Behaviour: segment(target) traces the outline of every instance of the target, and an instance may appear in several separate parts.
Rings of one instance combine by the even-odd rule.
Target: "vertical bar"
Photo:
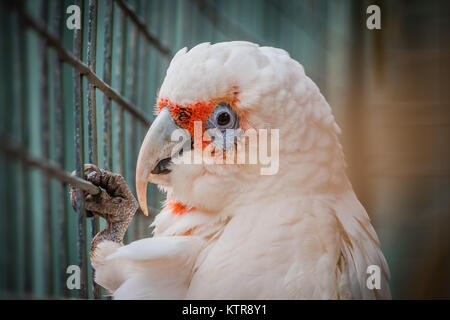
[[[112,52],[112,41],[113,19],[113,2],[109,0],[106,4],[105,13],[105,34],[104,39],[105,43],[104,48],[104,75],[103,79],[109,86],[111,83],[111,74]],[[111,155],[112,146],[111,131],[112,133],[111,114],[111,99],[105,95],[103,97],[103,108],[104,122],[103,135],[104,149],[103,147],[105,170],[112,170],[112,153]]]
[[[64,147],[65,135],[64,125],[63,89],[62,62],[56,53],[53,54],[54,74],[54,90],[55,112],[55,153],[56,163],[63,169],[65,165]],[[67,196],[65,183],[59,182],[57,192],[59,201],[57,210],[59,219],[58,224],[58,249],[59,271],[59,291],[62,296],[68,296],[68,290],[66,284],[66,275],[68,244],[66,226],[68,208],[67,207],[66,196]],[[62,9],[61,2],[57,1],[53,7],[54,11],[53,31],[61,40],[62,34],[62,18],[61,13]]]
[[[5,238],[1,241],[5,243],[4,260],[0,261],[1,265],[6,265],[5,272],[5,285],[4,289],[6,293],[14,294],[16,289],[15,282],[15,278],[17,265],[16,262],[17,250],[15,238],[15,234],[17,222],[17,216],[15,215],[16,205],[14,198],[17,191],[15,183],[15,166],[14,161],[5,157],[5,177],[2,176],[2,182],[8,186],[5,190],[5,211],[3,223],[6,227],[4,231]],[[2,120],[4,124],[5,135],[9,137],[14,137],[14,118],[15,114],[14,105],[14,82],[11,80],[2,84],[1,101],[2,108],[6,109],[5,115]],[[5,50],[2,58],[10,62],[1,69],[3,73],[14,75],[14,68],[12,62],[14,58],[14,51],[11,45],[13,41],[12,31],[13,29],[13,16],[10,14],[3,17],[5,20],[4,38],[9,47],[2,47],[1,49]]]
[[[87,96],[88,110],[88,162],[97,165],[98,161],[97,131],[96,88],[92,83],[88,82],[88,92]],[[96,69],[97,25],[97,19],[98,11],[97,0],[89,0],[89,20],[88,24],[87,61],[89,68],[95,73]],[[98,216],[94,216],[91,220],[92,238],[99,232],[100,224]],[[101,287],[93,281],[92,283],[94,300],[101,297]],[[94,280],[94,273],[93,278]]]
[[[7,289],[7,264],[5,263],[7,259],[8,244],[6,243],[7,239],[6,228],[8,216],[5,214],[0,214],[0,293],[3,294]],[[0,212],[6,212],[7,208],[6,183],[2,183],[0,186]],[[0,27],[3,32],[7,29],[8,21],[6,21],[6,3],[0,1]],[[6,69],[6,66],[4,62],[6,43],[5,39],[7,34],[6,32],[5,37],[0,38],[0,54],[2,58],[0,61],[0,73],[4,73]],[[6,164],[7,159],[5,154],[0,154],[0,177],[6,177],[7,173]],[[1,134],[6,134],[5,120],[6,116],[6,108],[0,108],[0,130]],[[6,99],[5,95],[0,95],[0,105],[6,105]],[[6,85],[4,77],[0,79],[0,86]]]
[[[13,255],[10,260],[10,263],[14,268],[11,276],[14,280],[13,292],[17,294],[22,294],[23,272],[22,273],[23,263],[23,255],[22,232],[23,218],[19,194],[21,193],[20,176],[21,171],[20,163],[12,162],[12,167],[8,174],[12,174],[11,184],[8,184],[8,188],[12,194],[12,197],[7,197],[8,201],[12,203],[14,210],[9,212],[14,212],[12,219],[12,224],[7,227],[14,233],[11,238],[12,244],[10,251]],[[9,60],[12,65],[12,69],[14,73],[12,77],[12,89],[11,94],[14,107],[15,106],[20,103],[20,94],[17,74],[19,73],[17,56],[18,51],[17,40],[16,38],[9,43],[11,44],[10,49],[13,56],[11,60]],[[21,128],[20,127],[20,109],[13,107],[12,113],[10,115],[10,121],[12,122],[13,128],[11,133],[16,137],[20,137]],[[12,30],[16,30],[18,19],[16,14],[13,14],[11,23]]]
[[[42,177],[43,203],[43,215],[44,221],[43,226],[45,275],[45,292],[51,297],[53,290],[52,253],[51,203],[50,178],[48,175],[43,174]],[[49,100],[48,81],[47,77],[49,72],[47,54],[47,47],[46,40],[41,40],[39,51],[40,51],[41,63],[40,78],[41,102],[41,147],[42,157],[46,159],[50,159],[50,148],[49,111]],[[44,0],[41,7],[41,19],[46,25],[48,20],[48,1]]]
[[[138,30],[137,26],[133,24],[132,29],[130,41],[130,51],[132,54],[130,61],[130,70],[128,73],[128,83],[129,89],[130,99],[133,104],[136,104],[137,100],[137,93],[136,78],[138,67],[138,47],[137,49]],[[130,150],[130,157],[129,172],[134,174],[137,158],[137,145],[136,147],[137,137],[136,122],[134,117],[130,116],[129,118]],[[130,226],[132,227],[132,237],[135,241],[137,236],[137,219],[135,218]],[[129,177],[130,181],[131,189],[135,192],[135,175],[131,173]],[[135,5],[132,9],[136,9]]]
[[[113,1],[106,2],[105,15],[105,34],[104,39],[105,43],[104,48],[104,75],[103,80],[109,85],[111,84],[111,80],[112,48],[112,40],[113,20]],[[104,162],[106,170],[112,170],[112,156],[111,152],[112,148],[112,140],[111,136],[112,128],[112,124],[111,99],[105,95],[103,97],[103,107],[104,123],[103,134],[104,150],[103,148],[104,156]]]
[[[138,69],[140,70],[139,79],[138,83],[140,84],[140,94],[139,99],[136,105],[139,108],[146,114],[148,101],[148,90],[146,90],[146,86],[148,86],[148,63],[149,45],[144,38],[144,42],[140,44],[140,58],[142,66]],[[145,233],[145,224],[147,223],[147,219],[143,217],[143,215],[139,214],[137,215],[138,219],[138,238],[143,238]],[[151,3],[145,0],[142,10],[144,13],[144,23],[148,26],[150,19],[150,12],[149,8]],[[138,136],[138,144],[142,142],[147,128],[140,124],[138,128],[139,129]]]
[[[127,41],[126,32],[126,16],[124,12],[120,9],[119,30],[119,44],[117,50],[118,59],[119,63],[118,68],[116,68],[116,75],[119,80],[119,91],[121,95],[125,95],[125,88],[126,84],[125,80],[126,62],[126,45]],[[119,104],[118,106],[117,115],[116,119],[117,133],[117,138],[116,140],[117,144],[118,156],[117,160],[118,172],[125,177],[125,131],[124,110]],[[126,235],[126,242],[129,242],[129,233],[127,230]]]
[[[119,45],[117,51],[119,65],[116,71],[116,75],[119,80],[119,90],[120,94],[125,95],[126,79],[125,75],[126,65],[126,45],[127,41],[126,32],[126,16],[124,12],[120,11],[119,30]],[[119,109],[117,119],[117,134],[118,152],[119,150],[118,159],[118,169],[121,174],[125,176],[125,152],[124,148],[125,144],[124,126],[125,128],[124,117],[124,111],[122,107],[118,105]]]
[[[113,18],[113,2],[111,1],[106,2],[105,25],[105,36],[104,59],[104,80],[109,86],[111,83],[111,79],[112,47],[112,40]],[[103,134],[104,146],[104,152],[105,170],[112,170],[112,153],[111,155],[112,146],[111,131],[112,133],[111,99],[104,94],[103,104],[104,120],[104,130]]]
[[[74,142],[76,153],[76,174],[79,178],[84,176],[83,170],[84,154],[84,142],[83,121],[84,117],[83,112],[82,85],[82,75],[76,70],[73,71],[74,93],[74,108],[75,130]],[[78,189],[76,194],[77,202],[78,224],[78,236],[77,240],[78,256],[78,265],[80,266],[82,275],[80,291],[80,298],[88,298],[87,287],[88,283],[87,264],[86,233],[86,221],[84,197],[84,193]],[[83,33],[82,29],[74,29],[74,42],[73,44],[74,56],[81,60],[82,58],[82,41]],[[81,12],[83,12],[81,0],[76,0],[74,5],[78,5],[81,9]],[[82,20],[83,15],[81,15]]]
[[[29,139],[29,123],[28,96],[29,89],[27,80],[28,78],[27,74],[28,68],[27,55],[28,49],[25,32],[26,28],[21,16],[19,15],[20,19],[19,28],[19,57],[20,61],[19,68],[20,101],[21,143],[25,150],[28,150],[30,142]],[[27,222],[24,227],[24,259],[25,269],[24,271],[25,293],[31,294],[32,288],[32,272],[33,268],[32,253],[32,241],[31,236],[32,234],[30,202],[30,176],[28,168],[23,162],[22,165],[22,173],[21,177],[23,209],[24,216]],[[23,6],[22,2],[18,5]]]

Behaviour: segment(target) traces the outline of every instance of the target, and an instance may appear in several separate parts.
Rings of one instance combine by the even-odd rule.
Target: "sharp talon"
[[[88,171],[94,171],[100,173],[102,172],[100,170],[96,165],[92,164],[85,164],[84,167],[84,173],[86,173]]]

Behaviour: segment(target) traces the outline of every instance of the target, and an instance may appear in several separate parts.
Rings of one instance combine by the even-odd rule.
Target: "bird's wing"
[[[203,240],[197,237],[187,236],[173,236],[171,237],[156,237],[139,240],[123,246],[107,241],[100,243],[96,251],[97,256],[92,259],[95,270],[95,279],[97,283],[110,290],[113,294],[115,299],[180,299],[184,297],[190,282],[193,265],[203,245]]]
[[[388,265],[381,251],[379,241],[376,233],[364,208],[356,197],[353,191],[349,191],[339,198],[334,207],[335,213],[341,228],[341,257],[338,267],[339,293],[341,298],[366,299],[390,299],[391,297],[388,281],[390,277]],[[367,285],[367,280],[370,275],[367,269],[370,265],[378,266],[381,272],[380,277],[380,289],[369,289]]]

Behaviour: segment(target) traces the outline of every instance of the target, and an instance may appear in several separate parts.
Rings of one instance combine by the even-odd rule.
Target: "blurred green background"
[[[154,0],[148,1],[124,1],[145,24],[146,28],[172,52],[169,56],[157,51],[127,15],[125,48],[121,45],[119,27],[121,8],[114,2],[112,73],[112,86],[151,119],[157,90],[161,84],[171,56],[185,46],[190,48],[201,42],[244,40],[282,48],[303,65],[306,72],[317,84],[330,104],[343,131],[341,139],[348,163],[348,171],[356,192],[371,217],[391,269],[391,287],[393,298],[450,298],[450,157],[450,112],[448,82],[450,74],[450,2],[434,0],[429,1],[235,0]],[[66,185],[62,197],[58,190],[60,183],[53,178],[48,188],[43,188],[43,175],[39,169],[24,169],[20,162],[0,151],[0,298],[38,298],[83,297],[77,290],[65,291],[63,281],[66,265],[77,264],[77,214],[71,209]],[[23,24],[13,2],[0,0],[0,132],[3,140],[22,146],[29,154],[56,162],[56,138],[62,138],[64,171],[70,172],[75,169],[73,68],[64,62],[62,71],[63,113],[62,132],[57,131],[55,92],[55,51],[48,47],[42,54],[42,38],[30,27],[21,32]],[[137,152],[147,128],[125,112],[125,177],[132,186]],[[30,0],[24,1],[25,11],[55,34],[55,1]],[[106,0],[98,0],[97,58],[96,74],[102,79],[104,74],[105,16]],[[98,166],[104,167],[103,144],[103,93],[97,89]],[[72,53],[74,32],[64,27],[68,15],[64,10],[75,1],[64,0],[60,5],[62,24],[60,41],[65,49]],[[130,228],[126,241],[151,235],[148,225],[152,219],[139,216]],[[376,3],[381,9],[381,30],[366,29],[366,7]],[[83,12],[83,63],[87,61],[88,1],[81,1]],[[163,198],[154,186],[149,189],[149,204],[158,209]],[[117,125],[113,126],[113,170],[118,171]],[[49,101],[47,114],[43,114],[42,83],[47,83]],[[43,126],[44,118],[48,123],[48,158],[44,153]],[[87,80],[83,79],[84,114],[87,118]],[[85,162],[88,162],[87,121],[84,121],[85,141]],[[120,73],[119,54],[125,54],[125,73]],[[118,105],[112,102],[113,124],[118,120]],[[28,194],[24,194],[23,177],[29,173]],[[44,55],[48,62],[48,74],[42,75]],[[45,2],[48,8],[46,21],[42,21],[42,9]],[[91,225],[88,221],[86,233],[90,242]],[[92,284],[89,280],[88,296],[92,298]],[[66,218],[61,232],[60,215]],[[45,217],[49,218],[50,228],[45,227]]]

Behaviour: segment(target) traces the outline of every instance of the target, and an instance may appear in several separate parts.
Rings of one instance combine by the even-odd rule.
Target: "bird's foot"
[[[96,195],[85,193],[85,206],[87,216],[97,215],[105,219],[107,223],[106,228],[98,233],[94,238],[91,245],[91,253],[101,241],[107,240],[122,243],[127,228],[138,208],[138,203],[128,187],[124,178],[119,174],[100,169],[96,166],[91,164],[85,164],[84,169],[84,178],[88,181],[101,188],[101,192]],[[72,205],[76,210],[77,204],[76,189],[71,186],[70,194],[71,196]],[[74,171],[71,175],[75,175]]]

